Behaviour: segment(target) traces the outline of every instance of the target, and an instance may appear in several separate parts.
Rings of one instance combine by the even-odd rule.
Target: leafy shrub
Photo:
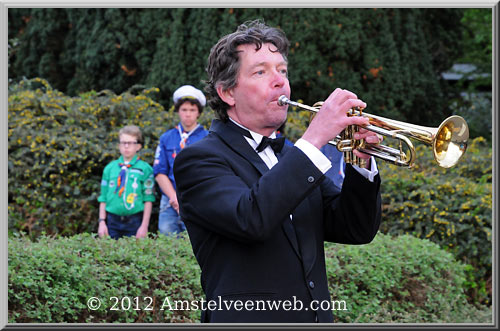
[[[133,238],[111,239],[98,239],[89,234],[55,238],[42,236],[35,242],[18,235],[9,237],[8,323],[80,323],[129,322],[148,323],[199,322],[200,310],[170,310],[165,298],[175,308],[175,300],[199,301],[204,297],[199,282],[200,273],[187,236],[182,236],[178,239],[161,235],[137,240]],[[330,244],[326,246],[328,280],[333,300],[346,300],[348,311],[334,311],[337,322],[415,322],[428,323],[432,322],[455,323],[472,322],[491,323],[491,309],[478,310],[466,302],[462,287],[465,280],[463,265],[453,261],[452,255],[439,249],[436,244],[405,235],[395,239],[379,233],[373,243],[363,246],[349,246]],[[102,304],[98,310],[90,310],[86,304],[91,297],[98,297]],[[131,305],[125,300],[121,306],[124,297],[130,297]],[[120,310],[111,310],[112,306]],[[147,306],[154,309],[145,310]]]
[[[155,150],[161,134],[176,124],[177,115],[170,111],[164,111],[164,107],[152,99],[158,90],[154,88],[143,90],[138,86],[119,95],[107,90],[99,92],[92,91],[84,93],[76,97],[69,97],[51,87],[46,80],[35,78],[10,87],[8,119],[9,123],[8,161],[9,181],[9,228],[13,230],[22,230],[35,237],[41,233],[71,235],[81,232],[95,231],[98,217],[98,207],[97,198],[99,194],[102,172],[106,164],[120,156],[117,145],[119,129],[126,125],[135,124],[141,128],[144,139],[143,149],[139,152],[140,158],[153,165]],[[203,123],[209,122],[210,111],[204,111]],[[152,222],[150,230],[155,228]],[[158,218],[153,215],[152,221]]]
[[[162,235],[155,239],[136,240],[128,237],[116,241],[112,239],[97,239],[88,233],[71,237],[60,237],[56,239],[42,235],[36,243],[22,237],[9,239],[9,322],[40,322],[49,323],[68,322],[73,323],[118,322],[146,322],[150,323],[187,322],[196,320],[195,314],[187,312],[160,311],[163,302],[154,301],[155,311],[135,310],[133,297],[141,297],[138,307],[145,308],[149,302],[142,301],[142,297],[180,299],[192,300],[201,296],[201,290],[198,279],[199,270],[195,260],[188,240],[180,240]],[[132,308],[128,312],[110,310],[115,302],[110,297],[119,297],[120,301],[117,307],[121,308],[121,298],[129,296],[132,301]],[[100,309],[93,311],[87,307],[87,301],[92,297],[101,298],[102,304]]]
[[[411,234],[417,237],[429,239],[454,254],[457,259],[473,266],[473,272],[471,269],[470,293],[474,300],[489,302],[491,274],[492,238],[492,162],[491,148],[484,138],[479,137],[471,141],[466,153],[455,167],[447,169],[440,168],[434,162],[430,148],[422,145],[417,147],[417,160],[414,169],[410,170],[379,162],[379,167],[383,181],[382,187],[383,217],[381,231],[394,235]]]
[[[454,260],[453,256],[428,240],[422,240],[409,235],[393,237],[379,233],[373,242],[368,245],[357,246],[349,245],[327,244],[327,272],[332,300],[345,300],[349,308],[348,312],[338,311],[335,315],[339,322],[376,323],[398,322],[405,323],[453,323],[485,322],[491,318],[486,308],[480,311],[468,304],[462,287],[465,282],[465,267]]]

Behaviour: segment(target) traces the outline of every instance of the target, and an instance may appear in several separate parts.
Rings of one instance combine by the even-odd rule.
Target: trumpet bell
[[[465,120],[459,116],[453,115],[444,120],[438,128],[436,132],[432,147],[435,161],[443,168],[449,168],[455,165],[464,154],[467,148],[467,143],[469,136],[468,126]]]

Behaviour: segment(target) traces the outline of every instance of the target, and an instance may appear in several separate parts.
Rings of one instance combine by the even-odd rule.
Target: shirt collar
[[[186,133],[190,133],[189,134],[194,132],[201,126],[198,122],[197,124],[192,130],[188,132],[186,130]],[[182,126],[181,122],[179,122],[178,127],[180,128],[180,132],[184,133],[185,131],[184,127]]]
[[[135,156],[134,154],[134,156],[130,162],[127,162],[130,164],[134,165],[138,157],[137,153]],[[118,160],[119,163],[126,163],[124,160],[123,156],[120,156],[120,158]]]

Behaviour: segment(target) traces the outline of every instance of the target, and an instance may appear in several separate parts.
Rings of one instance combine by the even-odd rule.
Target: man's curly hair
[[[277,52],[281,53],[286,62],[290,43],[281,29],[267,26],[262,20],[254,20],[240,25],[236,31],[221,38],[211,49],[206,69],[208,76],[206,83],[205,90],[208,95],[208,105],[216,112],[216,116],[224,122],[228,120],[227,110],[230,108],[219,96],[217,92],[217,87],[221,86],[224,90],[234,87],[237,83],[237,78],[240,65],[238,46],[248,44],[254,44],[258,51],[264,43],[270,43],[277,47]]]

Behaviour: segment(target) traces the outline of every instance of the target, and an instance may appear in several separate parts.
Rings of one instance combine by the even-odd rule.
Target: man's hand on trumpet
[[[358,132],[354,133],[353,138],[357,140],[362,140],[364,139],[366,143],[374,145],[380,144],[383,140],[383,136],[376,133],[360,127]],[[358,157],[367,160],[367,167],[369,167],[369,160],[371,156],[367,154],[363,153],[356,149],[352,152]]]
[[[369,124],[369,120],[361,116],[348,116],[348,111],[354,107],[366,108],[366,103],[361,100],[353,93],[347,90],[336,88],[325,101],[317,114],[314,118],[302,137],[319,149],[333,139],[349,125],[356,125],[361,126]],[[374,132],[361,128],[355,139],[365,139],[367,143],[376,144],[381,141],[379,136]],[[370,159],[369,155],[354,150],[354,154],[359,157],[365,159]],[[367,169],[371,166],[368,160]]]

